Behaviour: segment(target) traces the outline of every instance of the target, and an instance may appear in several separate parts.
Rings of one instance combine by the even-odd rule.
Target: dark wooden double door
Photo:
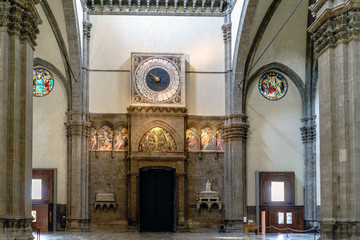
[[[144,232],[172,232],[174,229],[174,179],[175,173],[174,169],[162,168],[146,168],[140,170],[140,230]]]

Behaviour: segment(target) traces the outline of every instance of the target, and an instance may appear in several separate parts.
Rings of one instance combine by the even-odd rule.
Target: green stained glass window
[[[52,90],[54,85],[54,79],[51,73],[48,71],[44,69],[34,69],[33,72],[33,95],[39,97],[48,95]]]

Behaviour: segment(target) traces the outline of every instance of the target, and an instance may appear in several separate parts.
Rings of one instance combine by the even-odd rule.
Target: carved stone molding
[[[345,42],[349,41],[353,38],[360,36],[360,7],[355,7],[349,8],[349,5],[344,4],[340,4],[339,6],[334,7],[334,9],[328,9],[321,14],[308,29],[311,34],[312,32],[312,38],[314,42],[314,51],[317,56],[321,55],[326,49],[330,47],[334,47],[341,42]],[[313,13],[316,13],[320,9],[313,7],[312,8]]]
[[[128,109],[129,112],[146,113],[182,113],[186,113],[188,109],[184,108],[168,107],[159,107],[153,106],[149,107],[139,106],[130,106]]]
[[[67,129],[67,136],[70,137],[82,137],[80,136],[90,137],[91,129],[91,122],[85,121],[68,121],[65,125]]]
[[[85,37],[86,35],[87,39],[90,39],[91,35],[91,33],[92,23],[91,23],[87,21],[83,21],[83,33]]]
[[[226,142],[236,140],[242,140],[244,143],[247,139],[247,132],[249,127],[251,127],[248,124],[244,123],[234,123],[230,124],[225,124],[224,127],[224,141]]]
[[[301,128],[300,127],[302,138],[303,143],[305,143],[312,142],[316,140],[316,125],[311,125],[313,126],[305,126]]]
[[[7,27],[9,33],[20,36],[22,40],[27,40],[33,48],[36,46],[36,39],[39,32],[38,25],[42,23],[40,17],[37,12],[34,5],[36,1],[29,1],[25,4],[18,3],[15,1],[7,1],[0,2],[0,27]]]
[[[91,123],[89,120],[89,114],[84,112],[78,111],[71,111],[67,113],[68,119],[68,120],[65,124],[65,125],[67,129],[67,136],[70,137],[82,137],[80,136],[90,137],[91,131]]]
[[[224,42],[228,41],[232,41],[231,40],[232,31],[231,33],[232,25],[231,23],[227,23],[222,26],[223,34],[223,38]]]

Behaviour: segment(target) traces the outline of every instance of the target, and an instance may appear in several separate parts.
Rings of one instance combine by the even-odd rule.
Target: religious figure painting
[[[119,127],[121,128],[119,128],[115,130],[114,145],[114,150],[117,151],[123,151],[128,150],[128,138],[129,140],[128,130],[125,128]]]
[[[201,145],[200,143],[201,150],[215,150],[216,138],[214,130],[209,127],[204,127],[206,128],[201,129]]]
[[[139,152],[175,152],[177,149],[175,142],[173,138],[168,131],[160,127],[155,127],[153,128],[147,132],[145,134],[141,139],[139,145]]]
[[[221,128],[217,130],[216,133],[216,150],[221,151],[225,150],[224,149],[224,142],[223,135],[223,131]]]
[[[52,74],[48,71],[44,69],[34,69],[33,72],[33,95],[36,96],[43,96],[47,95],[52,91],[54,84],[54,80]]]
[[[192,128],[186,130],[186,147],[188,151],[198,151],[199,149],[199,134],[197,130],[193,127],[190,127]]]
[[[113,132],[113,131],[110,127],[105,125],[100,130],[98,134],[99,148],[99,150],[112,150]]]
[[[285,95],[287,91],[287,82],[285,78],[283,76],[278,73],[273,72],[269,72],[269,73],[264,74],[259,81],[259,90],[262,95],[266,98],[270,100],[278,100],[285,96]]]
[[[90,138],[89,150],[96,150],[97,148],[97,131],[93,126],[92,128]]]

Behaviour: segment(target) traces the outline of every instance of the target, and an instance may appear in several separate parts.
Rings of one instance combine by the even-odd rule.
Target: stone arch
[[[135,133],[133,137],[132,135],[131,146],[133,150],[137,151],[141,140],[144,135],[150,130],[155,127],[160,127],[169,132],[172,137],[174,140],[177,147],[177,152],[181,152],[184,148],[184,144],[181,140],[181,138],[174,128],[170,125],[160,120],[156,120],[149,123],[145,125],[142,129],[143,130],[136,133]]]
[[[272,62],[260,68],[253,74],[251,76],[245,83],[244,86],[244,95],[243,108],[245,113],[246,111],[247,97],[248,91],[250,87],[257,78],[262,74],[268,71],[273,70],[282,73],[287,76],[289,80],[290,80],[294,83],[298,90],[300,94],[302,101],[302,111],[304,116],[306,109],[306,96],[305,85],[304,83],[296,72],[290,68],[283,64],[276,62]]]

